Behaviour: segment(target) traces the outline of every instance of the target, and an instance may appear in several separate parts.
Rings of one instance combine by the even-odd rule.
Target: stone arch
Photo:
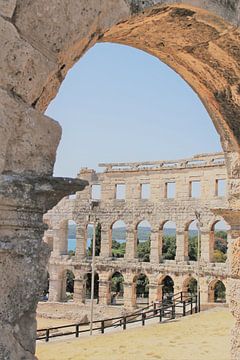
[[[137,274],[133,277],[133,281],[134,287],[133,285],[134,296],[136,305],[141,306],[147,305],[149,302],[149,277],[143,272]]]
[[[117,270],[112,273],[111,274],[109,279],[110,281],[111,302],[112,305],[121,305],[123,304],[124,290],[124,276],[122,272]]]
[[[118,219],[113,222],[112,223],[110,227],[110,232],[112,252],[112,256],[115,258],[120,258],[124,257],[126,251],[127,231],[127,226],[125,222],[121,219]],[[113,236],[115,237],[113,240]]]
[[[162,256],[164,260],[174,260],[176,257],[177,245],[176,241],[176,237],[177,227],[175,222],[171,220],[167,220],[162,223],[162,232],[163,236],[162,247]]]
[[[86,251],[87,257],[92,257],[93,238],[93,225],[92,223],[88,223],[87,225],[86,223],[86,242],[85,240]],[[95,228],[96,235],[95,256],[99,256],[101,251],[101,241],[102,227],[100,222],[97,222]]]
[[[137,225],[136,226],[136,231],[137,251],[137,256],[140,262],[141,261],[146,262],[150,262],[151,241],[151,233],[152,227],[149,221],[145,219],[138,221]]]
[[[208,290],[208,301],[211,303],[225,303],[226,301],[226,285],[224,281],[219,279],[214,279],[209,283]]]
[[[157,277],[157,299],[161,301],[163,300],[167,300],[171,299],[174,294],[174,281],[171,275],[161,274]]]
[[[92,278],[92,274],[91,272],[87,272],[84,276],[84,280],[85,284],[84,283],[85,291],[85,297],[88,301],[91,297],[91,288]],[[99,274],[96,270],[94,276],[94,297],[95,301],[99,302]]]
[[[213,262],[218,262],[222,263],[226,262],[227,258],[228,242],[228,232],[230,228],[226,222],[222,219],[218,218],[211,224],[210,231],[210,241],[209,245],[210,261]]]
[[[188,259],[191,261],[197,261],[198,251],[197,252],[198,241],[197,224],[197,220],[190,220],[185,226],[184,234],[185,240],[188,244]]]
[[[57,123],[41,114],[55,96],[68,70],[86,51],[98,41],[110,41],[136,47],[154,55],[165,62],[186,80],[199,96],[207,109],[220,136],[227,162],[229,180],[230,198],[229,209],[239,209],[239,185],[240,163],[239,148],[240,138],[239,125],[240,121],[239,86],[239,9],[237,2],[216,2],[199,0],[197,9],[195,0],[185,0],[185,3],[177,4],[172,0],[156,1],[156,6],[147,8],[150,2],[117,0],[113,1],[106,0],[87,4],[77,1],[70,1],[67,11],[63,11],[62,3],[55,0],[49,2],[33,0],[12,2],[0,5],[2,41],[4,45],[1,52],[2,62],[4,70],[1,75],[1,88],[0,97],[2,116],[0,174],[8,173],[8,178],[3,178],[3,187],[9,188],[21,184],[21,189],[10,206],[16,207],[16,215],[20,206],[23,214],[22,220],[16,221],[15,227],[22,237],[23,248],[26,238],[32,238],[32,262],[22,264],[22,258],[16,265],[15,246],[16,231],[11,237],[14,249],[8,256],[8,261],[3,266],[2,273],[10,272],[9,261],[17,267],[23,275],[21,280],[13,278],[12,286],[18,285],[15,292],[20,294],[9,302],[7,291],[1,302],[6,305],[2,312],[11,314],[13,320],[12,328],[19,324],[21,331],[23,314],[29,322],[27,329],[30,339],[35,339],[31,334],[31,312],[35,307],[44,268],[43,264],[48,258],[45,248],[37,246],[43,233],[42,218],[39,214],[52,207],[62,197],[72,190],[79,191],[80,182],[61,181],[69,187],[61,191],[56,181],[46,180],[46,176],[51,175],[61,131]],[[34,340],[30,340],[28,344],[19,351],[15,358],[29,356],[34,353]],[[30,288],[23,282],[27,273],[35,273],[35,285]],[[33,183],[39,185],[43,192],[38,191],[35,198],[29,188],[34,189]],[[30,202],[36,218],[27,216]],[[7,321],[1,332],[7,337],[9,325]],[[15,314],[15,303],[21,303],[21,309]],[[1,288],[7,288],[7,282],[3,278]],[[51,195],[53,188],[58,189],[58,195]],[[16,344],[17,340],[12,337],[8,344]],[[59,19],[57,30],[53,19]],[[42,185],[48,185],[50,181],[51,191]],[[34,181],[25,175],[36,177]],[[7,350],[12,353],[13,346]],[[33,228],[38,230],[33,234]],[[174,42],[172,37],[175,33]]]
[[[192,275],[190,276],[189,276],[184,279],[182,288],[183,294],[187,296],[188,294],[195,295],[197,294],[197,281]]]

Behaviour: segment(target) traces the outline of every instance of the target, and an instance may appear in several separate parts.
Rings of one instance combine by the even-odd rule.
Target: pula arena
[[[100,174],[91,169],[82,169],[79,174],[80,178],[88,181],[89,185],[75,196],[65,197],[54,208],[44,215],[44,221],[49,226],[44,235],[44,240],[49,246],[52,251],[49,263],[49,276],[50,280],[49,301],[57,302],[66,300],[66,273],[68,269],[75,275],[74,284],[74,302],[84,303],[86,299],[86,286],[87,276],[91,271],[91,260],[87,255],[87,227],[95,216],[101,226],[101,243],[100,252],[96,262],[96,272],[99,277],[99,303],[103,305],[111,305],[111,278],[117,271],[124,276],[124,307],[133,309],[136,305],[136,280],[140,274],[146,275],[149,281],[149,302],[161,300],[163,283],[166,276],[170,276],[174,283],[174,292],[187,291],[190,280],[198,277],[197,261],[189,261],[189,226],[195,219],[195,210],[199,211],[201,215],[201,241],[200,284],[201,304],[214,303],[214,286],[219,280],[223,283],[228,291],[227,280],[228,276],[227,263],[215,263],[214,258],[214,226],[221,218],[211,212],[212,208],[227,206],[227,196],[219,192],[219,183],[227,178],[227,174],[223,154],[196,155],[194,158],[177,161],[163,161],[159,162],[100,164],[106,170]],[[142,262],[137,257],[137,227],[143,221],[148,221],[151,226],[150,244],[151,242],[150,262]],[[163,260],[162,254],[163,242],[163,226],[169,221],[176,223],[176,255],[174,260]],[[112,258],[112,233],[113,225],[119,220],[124,221],[126,228],[126,249],[124,258]],[[76,225],[76,247],[75,256],[68,255],[68,221],[74,221]],[[193,194],[195,183],[199,184],[200,192]],[[175,194],[167,188],[175,186]],[[150,191],[142,191],[148,186]],[[91,201],[96,205],[94,209],[91,205]]]
[[[228,183],[228,197],[224,206],[214,208],[213,213],[224,218],[231,228],[230,235],[229,272],[228,284],[230,309],[235,319],[235,326],[232,333],[231,360],[240,359],[240,160],[240,36],[239,32],[240,16],[240,0],[188,0],[175,2],[171,0],[71,0],[67,2],[56,0],[0,0],[0,30],[1,42],[0,65],[0,119],[1,123],[0,142],[0,286],[1,290],[0,307],[0,357],[5,360],[35,359],[36,306],[46,280],[46,268],[51,251],[42,240],[46,226],[43,222],[43,215],[66,195],[83,189],[87,183],[80,179],[57,179],[52,177],[57,147],[61,136],[61,128],[57,122],[44,115],[44,111],[55,96],[69,69],[97,42],[113,42],[135,47],[155,56],[168,65],[182,77],[198,95],[207,110],[220,137],[225,157]]]

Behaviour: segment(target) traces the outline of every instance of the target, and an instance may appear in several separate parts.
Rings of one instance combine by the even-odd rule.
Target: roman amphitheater
[[[101,173],[97,173],[93,170],[86,168],[81,170],[79,174],[80,178],[88,181],[89,185],[82,192],[77,192],[75,196],[65,197],[54,208],[44,215],[44,220],[48,226],[44,239],[52,250],[49,265],[50,282],[49,297],[50,302],[66,301],[66,274],[68,269],[75,275],[74,284],[74,302],[85,303],[87,275],[91,273],[91,260],[87,256],[87,231],[88,223],[94,215],[101,226],[101,245],[100,252],[97,257],[96,274],[98,281],[99,303],[105,305],[111,304],[111,280],[116,272],[121,274],[124,278],[123,303],[125,308],[135,308],[137,300],[136,281],[140,275],[145,275],[149,281],[149,302],[162,300],[164,281],[168,276],[173,282],[174,292],[187,292],[190,280],[198,278],[197,261],[190,261],[189,256],[189,228],[195,219],[195,211],[199,211],[201,215],[201,241],[200,282],[201,304],[214,303],[214,291],[216,283],[221,282],[227,287],[228,268],[227,263],[215,263],[214,258],[214,226],[222,219],[218,216],[213,214],[210,209],[223,207],[227,206],[227,194],[220,188],[219,184],[226,180],[227,174],[223,154],[208,154],[178,161],[165,161],[140,163],[100,164],[106,169]],[[151,226],[150,242],[151,246],[149,263],[137,258],[138,225],[143,221],[148,221]],[[123,258],[112,258],[112,232],[114,224],[121,219],[126,225],[126,250]],[[176,255],[174,260],[164,260],[162,254],[164,225],[170,221],[176,223]],[[74,221],[76,225],[76,248],[74,256],[68,255],[68,227],[69,221]],[[199,185],[199,192],[194,193],[194,186]],[[170,193],[169,186],[174,188]],[[148,186],[150,191],[144,191]]]
[[[3,360],[35,359],[36,333],[36,310],[39,297],[45,285],[50,249],[42,240],[46,226],[43,222],[43,214],[56,205],[64,196],[84,190],[88,183],[81,179],[54,178],[52,174],[58,145],[61,137],[61,129],[58,123],[43,114],[56,95],[70,68],[92,47],[99,42],[119,43],[140,49],[158,58],[180,75],[198,95],[209,114],[220,137],[225,159],[227,182],[228,193],[225,200],[210,195],[214,194],[216,184],[209,180],[208,173],[216,171],[216,177],[220,168],[196,170],[196,175],[203,179],[202,195],[208,197],[206,209],[204,205],[204,198],[198,201],[202,215],[202,262],[206,260],[208,283],[202,284],[203,300],[210,296],[208,290],[210,282],[220,277],[225,282],[226,269],[221,269],[211,263],[211,242],[207,245],[212,224],[221,217],[229,224],[228,271],[227,290],[230,309],[236,321],[232,333],[231,360],[239,360],[240,356],[240,150],[240,51],[240,5],[239,0],[186,0],[177,2],[173,0],[73,0],[67,2],[56,0],[0,0],[0,26],[1,42],[0,65],[0,117],[1,121],[0,144],[0,264],[1,274],[0,323],[1,327],[0,356]],[[152,227],[150,264],[143,264],[142,271],[149,276],[151,297],[158,297],[161,292],[161,277],[167,273],[174,278],[174,288],[181,287],[187,274],[194,275],[194,264],[188,263],[187,256],[185,230],[188,223],[193,220],[194,200],[188,199],[189,190],[180,173],[190,171],[183,166],[176,181],[176,210],[181,208],[182,216],[175,220],[177,228],[177,252],[175,263],[161,263],[161,224],[170,218],[170,201],[163,197],[163,186],[157,191],[153,170],[149,170],[151,185],[151,202],[143,202],[153,213],[147,215],[139,199],[139,183],[135,184],[132,194],[128,195],[129,189],[127,182],[136,177],[136,170],[125,171],[126,197],[132,199],[133,208],[125,208],[134,215],[132,220],[121,212],[126,203],[114,201],[114,187],[112,179],[103,192],[98,211],[102,227],[102,251],[98,264],[110,255],[108,236],[112,222],[120,216],[126,221],[128,235],[126,256],[123,261],[126,265],[124,281],[124,301],[134,305],[133,287],[134,277],[139,273],[139,263],[134,259],[136,240],[134,236],[136,224],[144,218],[148,219]],[[55,242],[60,248],[52,250],[56,255],[56,265],[51,261],[51,267],[71,267],[75,273],[75,296],[79,299],[83,298],[81,272],[77,273],[77,263],[88,271],[88,262],[76,260],[84,256],[84,227],[79,229],[80,219],[88,212],[88,208],[80,210],[78,215],[71,211],[75,201],[63,200],[61,207],[69,206],[69,212],[78,225],[78,242],[75,260],[68,261],[62,241]],[[107,282],[112,270],[105,262],[99,273],[99,289],[104,295],[105,302],[108,296]],[[59,298],[62,279],[61,272],[56,270],[51,279],[52,297]],[[118,183],[122,181],[121,171],[109,171]],[[89,178],[96,176],[93,172],[82,172],[82,176]],[[110,202],[114,202],[115,215],[109,214]],[[105,196],[110,196],[105,209],[101,204]],[[186,269],[186,273],[178,270],[179,261]],[[83,193],[86,197],[85,205],[89,197],[88,190]],[[207,273],[202,270],[201,283]],[[148,181],[148,177],[141,180],[139,168],[139,181]],[[212,206],[214,215],[207,215]],[[177,202],[177,197],[182,197],[181,204]],[[108,171],[101,176],[108,178]],[[161,194],[163,201],[156,201]],[[174,181],[172,171],[169,180]],[[209,196],[205,191],[209,187]]]

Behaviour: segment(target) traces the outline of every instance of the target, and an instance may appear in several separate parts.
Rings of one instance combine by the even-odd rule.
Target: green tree
[[[120,258],[124,257],[126,247],[126,243],[124,242],[121,243],[116,240],[113,240],[112,243],[112,256],[115,257]]]
[[[137,296],[142,295],[144,295],[144,297],[148,297],[149,291],[149,281],[146,275],[142,274],[140,274],[137,280],[136,284]]]
[[[101,224],[99,223],[97,223],[95,231],[96,231],[96,235],[95,250],[95,256],[99,256],[100,255],[101,247]],[[93,250],[93,234],[91,238],[91,243],[89,248],[88,249],[87,254],[88,256],[92,256]]]
[[[138,239],[137,247],[137,251],[138,257],[141,261],[145,262],[149,262],[150,260],[150,248],[151,244],[150,239],[149,240],[140,242]]]
[[[192,261],[197,261],[197,251],[198,241],[198,237],[196,236],[190,236],[189,239],[189,260]]]
[[[71,293],[75,292],[74,291],[74,277],[75,279],[73,272],[69,270],[67,270],[66,277],[66,292]]]
[[[163,259],[170,260],[174,260],[176,255],[176,236],[163,236]]]

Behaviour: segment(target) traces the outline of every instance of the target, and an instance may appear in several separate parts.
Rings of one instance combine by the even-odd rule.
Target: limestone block
[[[55,159],[56,149],[60,140],[61,130],[59,124],[48,117],[43,115],[34,109],[28,107],[20,100],[9,95],[6,91],[0,90],[0,173],[7,172],[22,173],[51,174]]]
[[[0,14],[6,17],[11,18],[14,12],[16,5],[17,0],[0,0]]]
[[[54,0],[50,2],[48,0],[38,1],[34,1],[22,0],[18,5],[15,15],[15,22],[17,27],[31,43],[32,39],[39,47],[44,46],[50,52],[55,54],[65,62],[73,63],[75,57],[79,58],[83,49],[89,46],[92,37],[100,35],[109,27],[120,20],[125,18],[130,15],[130,8],[124,0],[107,0],[103,1],[95,0],[72,0],[67,2],[63,0],[58,1]],[[71,48],[71,55],[68,49]],[[60,53],[68,50],[67,53]]]
[[[43,55],[33,47],[20,37],[15,27],[9,22],[0,17],[0,34],[1,44],[0,67],[0,81],[1,87],[11,91],[17,94],[25,101],[30,104],[34,103],[35,101],[40,95],[45,84],[51,73],[56,67],[56,63]]]

